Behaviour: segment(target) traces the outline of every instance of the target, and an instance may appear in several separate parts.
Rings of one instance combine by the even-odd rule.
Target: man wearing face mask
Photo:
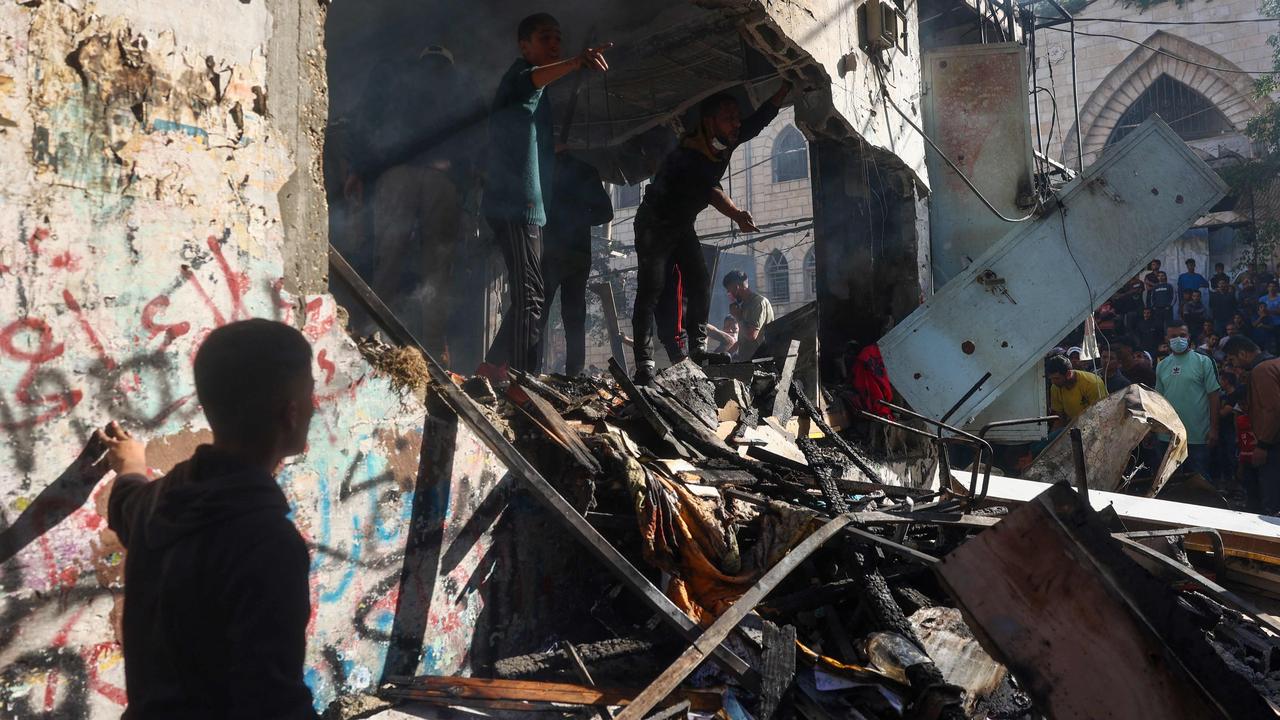
[[[695,219],[709,205],[736,223],[743,232],[758,231],[750,214],[736,206],[720,184],[735,147],[757,135],[775,118],[792,86],[785,82],[772,98],[744,120],[738,102],[730,95],[719,93],[701,101],[698,126],[683,138],[679,146],[668,155],[647,189],[634,223],[638,261],[636,298],[632,312],[637,385],[651,383],[655,367],[651,338],[653,313],[669,276],[668,260],[673,257],[679,266],[687,304],[684,324],[688,334],[687,355],[696,363],[727,362],[729,356],[708,353],[706,331],[710,301],[710,276],[694,226]]]
[[[1218,439],[1218,420],[1220,413],[1220,388],[1214,361],[1205,355],[1191,351],[1190,333],[1186,325],[1170,325],[1166,330],[1170,355],[1159,362],[1156,370],[1157,378],[1156,391],[1165,397],[1175,409],[1187,432],[1188,456],[1182,468],[1199,474],[1206,479],[1211,479],[1208,463],[1211,447],[1216,446]],[[1167,443],[1170,437],[1162,434],[1158,439]]]

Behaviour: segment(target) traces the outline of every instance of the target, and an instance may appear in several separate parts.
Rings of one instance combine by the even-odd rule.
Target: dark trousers
[[[544,289],[541,269],[542,241],[541,227],[520,222],[490,218],[489,222],[507,267],[510,304],[486,357],[486,361],[494,365],[507,365],[522,372],[537,368],[541,357],[541,334],[544,303]]]
[[[693,224],[667,224],[647,218],[637,220],[635,225],[636,245],[638,259],[636,296],[632,315],[635,358],[637,367],[654,365],[652,341],[654,315],[658,308],[660,298],[671,277],[671,260],[680,267],[681,283],[686,302],[684,317],[688,341],[687,349],[690,355],[706,350],[706,330],[710,301],[710,276]]]
[[[545,302],[542,314],[542,337],[546,337],[546,329],[550,319],[550,309],[558,290],[560,297],[561,318],[564,325],[566,341],[566,374],[572,377],[581,374],[585,366],[586,324],[586,291],[591,268],[591,228],[587,226],[565,228],[549,226],[545,229],[546,238],[542,267],[545,286]]]

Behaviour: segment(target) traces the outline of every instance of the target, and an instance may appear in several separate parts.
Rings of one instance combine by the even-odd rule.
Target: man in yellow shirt
[[[1050,411],[1059,417],[1053,424],[1053,429],[1059,429],[1067,425],[1081,414],[1089,407],[1108,395],[1105,383],[1098,375],[1087,371],[1073,369],[1070,359],[1065,356],[1057,355],[1046,360],[1046,375],[1052,385],[1050,389]]]

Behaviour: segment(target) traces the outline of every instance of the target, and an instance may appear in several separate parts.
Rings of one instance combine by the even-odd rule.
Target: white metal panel
[[[994,206],[1007,216],[1020,217],[1030,209],[1023,205],[1034,197],[1033,156],[1027,83],[1026,48],[1018,43],[992,43],[941,48],[924,54],[922,64],[924,95],[922,104],[924,128],[950,160],[956,163]],[[1011,227],[992,213],[938,153],[930,148],[925,154],[932,183],[930,198],[930,241],[934,288],[941,287],[994,245]],[[952,418],[974,432],[987,422],[1047,415],[1042,364],[1037,364],[970,422]],[[987,437],[996,442],[1033,442],[1045,438],[1048,427],[1038,424],[994,429]]]
[[[956,407],[955,418],[973,417],[1007,389],[1054,345],[1162,249],[1226,193],[1223,181],[1161,120],[1154,116],[1059,193],[1059,205],[1034,221],[1014,225],[1012,231],[883,338],[880,345],[892,383],[918,412],[940,419]]]
[[[1026,48],[1016,42],[943,48],[924,54],[922,66],[925,91],[922,104],[924,129],[947,157],[958,166],[991,203],[1005,215],[1015,217],[1025,215],[1034,199],[1033,159],[1027,87]],[[930,241],[934,286],[941,287],[1002,238],[1010,229],[1007,223],[994,216],[963,180],[932,147],[926,151],[927,166],[932,182],[930,197]]]

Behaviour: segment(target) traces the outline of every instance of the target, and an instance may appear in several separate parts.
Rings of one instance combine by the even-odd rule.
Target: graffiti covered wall
[[[4,2],[0,4],[0,423],[0,713],[8,717],[117,717],[126,701],[118,629],[124,552],[103,518],[109,479],[77,467],[77,457],[93,429],[114,418],[148,441],[149,463],[161,473],[209,437],[192,386],[191,361],[201,339],[216,326],[245,317],[268,317],[295,324],[314,342],[317,408],[307,452],[285,468],[280,480],[312,552],[312,617],[306,675],[320,710],[339,694],[369,689],[380,674],[396,598],[425,414],[420,400],[396,391],[366,363],[343,330],[331,297],[290,294],[281,191],[294,175],[296,128],[273,112],[267,51],[273,32],[272,3],[103,0]]]

